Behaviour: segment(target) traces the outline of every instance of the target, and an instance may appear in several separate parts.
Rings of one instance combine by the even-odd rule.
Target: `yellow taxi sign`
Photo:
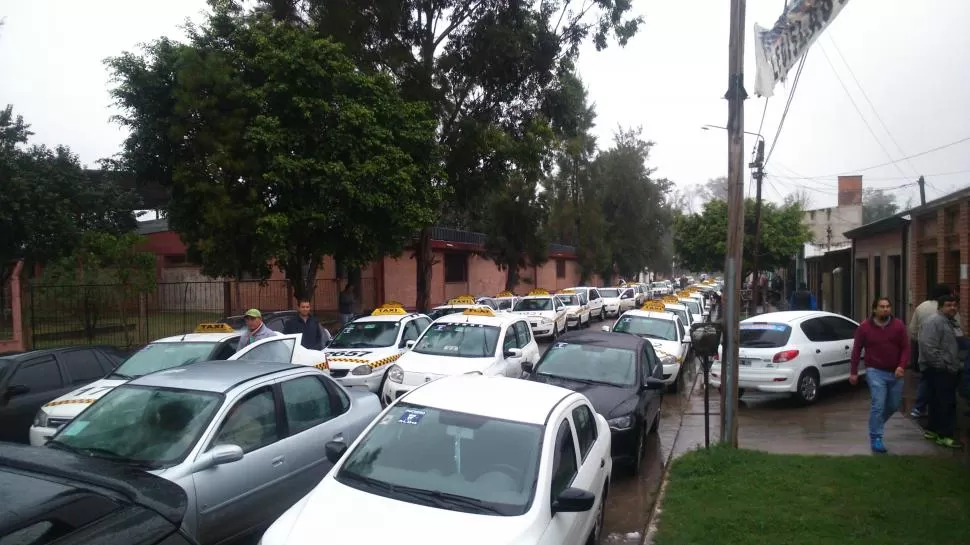
[[[667,295],[662,298],[662,299],[665,303],[674,304],[678,304],[680,303],[679,299],[675,296]]]
[[[688,298],[691,296],[691,292],[685,290],[681,290],[681,291],[676,292],[676,296],[680,298]]]
[[[547,296],[551,294],[547,291],[548,290],[538,288],[530,291],[529,290],[528,296]]]
[[[496,295],[496,298],[504,298],[515,297],[514,293],[510,291],[502,291]]]
[[[381,307],[374,310],[371,315],[376,316],[405,315],[408,313],[403,307],[397,306],[389,306],[385,305]]]
[[[559,291],[558,293],[560,294],[567,295],[572,295],[576,293],[575,289],[569,288],[568,289],[564,289]]]
[[[652,300],[645,302],[641,309],[641,310],[646,311],[650,311],[665,312],[665,307],[663,302],[656,300]]]
[[[395,301],[390,301],[383,303],[380,308],[404,308],[404,305],[402,303]]]
[[[448,305],[472,305],[476,304],[475,298],[471,296],[461,296],[453,298],[448,301]]]
[[[195,333],[234,333],[235,331],[229,324],[223,323],[199,323],[195,329]]]
[[[689,286],[691,287],[687,287],[684,291],[688,292],[690,294],[698,292],[699,290],[698,288],[694,286]]]
[[[478,316],[495,317],[496,315],[494,311],[490,307],[484,306],[479,306],[466,309],[463,312],[464,315],[474,316]]]

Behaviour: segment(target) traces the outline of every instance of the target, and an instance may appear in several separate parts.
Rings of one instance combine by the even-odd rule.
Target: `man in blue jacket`
[[[816,300],[813,294],[809,291],[806,283],[803,282],[799,284],[799,289],[792,293],[789,303],[790,310],[818,310]]]

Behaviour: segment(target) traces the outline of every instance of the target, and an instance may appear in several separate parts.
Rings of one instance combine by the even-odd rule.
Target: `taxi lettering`
[[[114,388],[110,387],[100,386],[102,387],[91,387],[83,388],[73,393],[74,396],[80,396],[84,395],[91,396],[96,396],[104,393]]]
[[[371,351],[335,351],[329,352],[328,350],[327,354],[328,356],[337,357],[360,357],[365,356],[371,354]]]

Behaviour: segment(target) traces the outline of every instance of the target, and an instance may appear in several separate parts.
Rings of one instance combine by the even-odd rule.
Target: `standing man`
[[[818,310],[816,300],[813,294],[809,291],[806,283],[802,282],[799,286],[799,289],[792,293],[789,303],[790,310]]]
[[[260,340],[271,337],[280,335],[280,333],[265,326],[263,322],[261,312],[257,309],[249,309],[244,315],[244,319],[248,330],[241,336],[237,347],[237,351]]]
[[[322,350],[324,343],[321,326],[317,318],[311,315],[311,304],[309,300],[302,299],[298,303],[298,316],[286,321],[284,325],[284,334],[302,334],[301,345],[306,348],[314,350]]]
[[[906,327],[900,320],[892,316],[892,307],[889,298],[881,297],[872,304],[872,315],[856,329],[850,364],[850,382],[853,386],[858,383],[858,368],[862,351],[865,350],[866,379],[870,390],[871,400],[868,429],[871,449],[874,453],[887,453],[883,440],[885,424],[898,409],[901,404],[904,381],[904,372],[910,357],[910,345]]]
[[[349,281],[341,293],[340,292],[338,303],[338,310],[340,322],[342,327],[349,323],[353,318],[354,310],[356,301],[353,291],[353,285]]]
[[[952,295],[952,289],[946,284],[941,283],[933,287],[928,299],[916,306],[909,324],[909,333],[912,344],[912,360],[915,364],[916,370],[921,373],[918,385],[916,401],[910,415],[914,418],[920,418],[927,415],[927,378],[924,370],[919,365],[919,344],[921,328],[928,318],[938,314],[939,305],[938,301],[941,297]]]
[[[927,389],[929,408],[929,424],[924,435],[927,439],[934,440],[938,445],[950,448],[961,448],[962,444],[955,439],[956,431],[956,401],[957,379],[962,366],[958,359],[957,331],[959,327],[954,318],[957,313],[956,297],[952,295],[945,295],[938,300],[938,313],[926,319],[920,331],[920,356],[919,363],[927,379]]]

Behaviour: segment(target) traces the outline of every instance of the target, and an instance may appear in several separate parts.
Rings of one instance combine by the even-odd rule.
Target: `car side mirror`
[[[643,385],[644,389],[651,390],[660,390],[664,389],[666,385],[664,381],[660,378],[654,377],[647,377]]]
[[[340,460],[347,450],[348,446],[344,441],[330,441],[325,444],[325,455],[328,461],[332,464],[336,464]]]
[[[239,461],[244,457],[244,452],[240,446],[232,444],[221,444],[215,446],[199,458],[194,465],[193,469],[195,472],[202,471],[217,466]]]
[[[521,349],[517,348],[512,348],[504,351],[504,357],[508,359],[516,359],[521,358],[523,354]]]
[[[584,512],[589,511],[593,507],[596,498],[593,493],[577,488],[567,488],[561,492],[557,498],[553,501],[552,508],[553,513],[561,513]]]
[[[404,347],[408,350],[412,349],[416,343],[416,341],[414,340],[408,340],[404,342]]]
[[[609,333],[610,332],[611,332],[610,326],[609,326],[603,325],[605,326],[601,326],[601,331]]]
[[[529,361],[522,361],[520,365],[523,373],[530,375],[534,372],[534,366],[533,362]]]
[[[14,384],[7,387],[3,395],[4,399],[9,399],[15,397],[26,394],[30,392],[30,388],[28,386],[21,384]]]

